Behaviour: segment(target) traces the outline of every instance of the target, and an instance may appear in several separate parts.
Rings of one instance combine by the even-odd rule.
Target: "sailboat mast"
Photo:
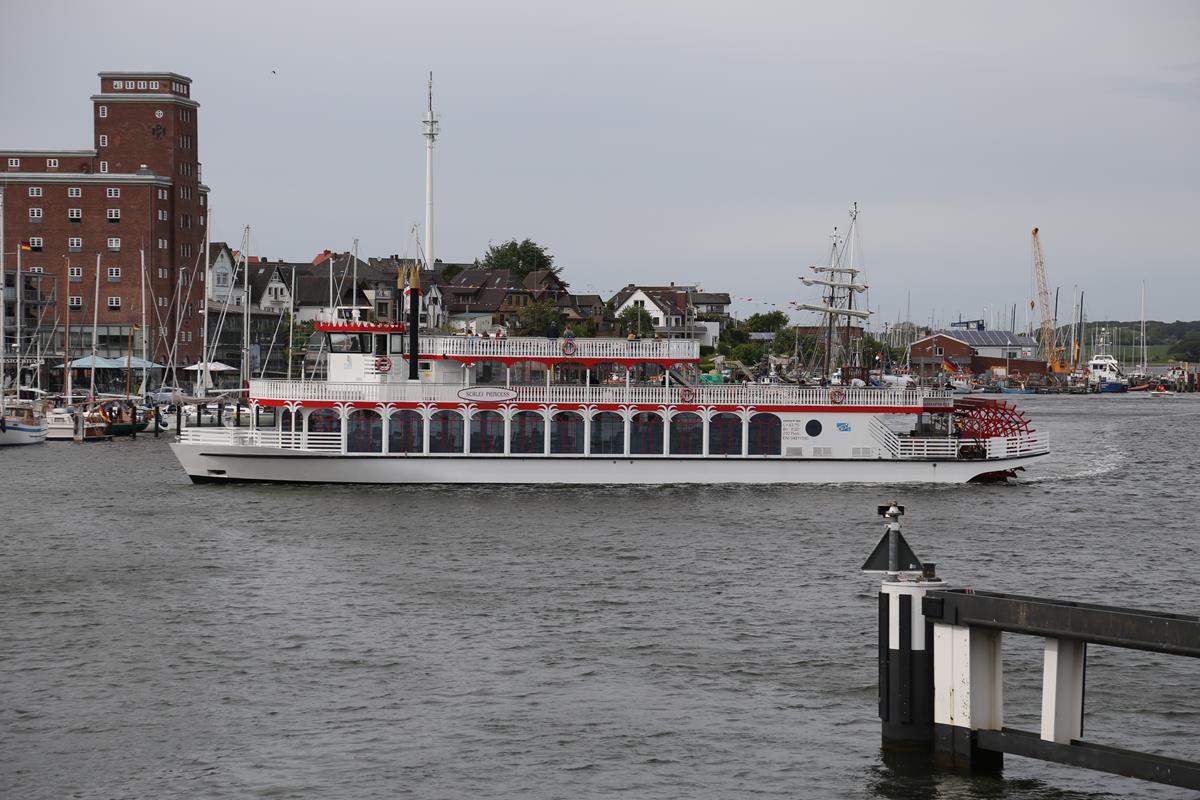
[[[210,277],[210,237],[212,214],[211,204],[207,206],[206,211],[204,250],[203,256],[204,260],[204,285],[201,296],[202,346],[200,380],[201,378],[200,397],[207,397],[207,389],[210,383],[208,332],[209,328],[208,319],[208,294],[211,286]]]
[[[1146,334],[1145,297],[1145,282],[1142,280],[1141,291],[1141,331],[1142,349],[1141,358],[1143,371],[1148,373],[1148,364]]]
[[[71,372],[69,367],[70,325],[70,299],[68,286],[68,293],[65,312],[63,343],[63,370],[65,403],[70,404],[71,400]],[[67,267],[63,274],[69,277],[70,273],[70,263],[68,255],[63,257]]]
[[[16,251],[16,271],[15,276],[16,310],[15,328],[17,357],[16,362],[15,386],[18,393],[16,397],[20,398],[21,379],[23,363],[23,333],[22,329],[23,315],[23,294],[21,282],[23,242],[18,244]]]
[[[243,269],[243,331],[241,377],[241,388],[248,389],[248,382],[251,374],[250,359],[250,306],[249,271],[249,255],[251,243],[251,229],[248,224],[245,229],[245,249],[242,255]]]
[[[140,287],[140,310],[141,348],[143,365],[142,372],[141,391],[143,395],[149,387],[147,382],[148,370],[148,358],[147,339],[145,293],[146,280],[144,247],[139,249],[141,278]]]
[[[89,400],[95,400],[95,378],[96,362],[98,354],[97,347],[98,314],[101,259],[101,255],[97,251],[96,258],[93,309],[93,320],[91,340],[91,365],[89,387]]]

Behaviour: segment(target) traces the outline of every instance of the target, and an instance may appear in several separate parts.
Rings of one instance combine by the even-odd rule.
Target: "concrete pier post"
[[[1001,771],[1003,754],[979,748],[976,733],[980,730],[1000,731],[1003,727],[1003,669],[1000,632],[982,628],[937,623],[933,625],[934,673],[934,731],[935,759],[941,766],[976,771]]]
[[[1086,655],[1086,643],[1078,640],[1049,638],[1045,639],[1041,725],[1041,740],[1065,744],[1082,738],[1082,728]]]

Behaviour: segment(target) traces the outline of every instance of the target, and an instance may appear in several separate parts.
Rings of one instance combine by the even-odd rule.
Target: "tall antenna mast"
[[[423,135],[426,140],[426,193],[425,216],[425,267],[430,270],[435,263],[434,248],[433,213],[433,153],[434,143],[439,132],[439,121],[433,110],[432,97],[432,73],[430,71],[428,85],[428,109],[423,120],[424,131]]]

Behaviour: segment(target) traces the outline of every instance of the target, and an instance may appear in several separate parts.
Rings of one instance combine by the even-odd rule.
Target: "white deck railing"
[[[660,359],[697,360],[699,356],[699,342],[694,340],[652,339],[635,340],[599,338],[575,339],[553,339],[534,337],[490,338],[457,336],[420,337],[420,351],[423,356],[461,357],[483,360],[494,358],[543,359],[562,359],[566,354],[565,350],[573,349],[573,358],[606,360],[629,359]]]
[[[779,385],[704,385],[692,387],[671,386],[619,385],[523,385],[511,387],[516,402],[544,404],[617,404],[633,403],[663,405],[695,404],[702,405],[723,405],[888,406],[917,410],[945,410],[953,405],[953,396],[940,390],[852,388],[840,390],[841,402],[832,403],[830,389]],[[308,382],[273,380],[251,380],[250,397],[260,400],[374,403],[463,402],[457,393],[465,387],[459,384],[409,383]]]
[[[1045,433],[1035,433],[980,439],[953,437],[918,437],[898,434],[891,430],[879,418],[872,418],[870,429],[873,437],[882,450],[897,459],[955,459],[962,458],[997,459],[1036,455],[1049,453],[1049,436]]]

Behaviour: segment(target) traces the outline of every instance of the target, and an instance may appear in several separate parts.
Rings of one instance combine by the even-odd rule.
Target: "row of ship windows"
[[[561,411],[550,416],[549,454],[640,455],[702,455],[705,451],[705,423],[699,415],[689,412],[675,414],[667,425],[659,413],[643,412],[632,415],[629,421],[628,448],[626,452],[626,423],[622,416],[614,412],[598,412],[590,418],[590,436],[585,438],[585,419],[579,412]],[[429,415],[428,452],[425,448],[425,417],[416,410],[393,411],[388,419],[388,453],[463,453],[468,424],[461,413],[451,410],[438,410]],[[751,416],[744,441],[742,417],[732,413],[713,414],[707,425],[708,455],[780,455],[782,450],[782,424],[779,417],[765,412]],[[517,454],[544,454],[546,450],[546,418],[538,411],[516,411],[508,426],[509,452]],[[384,433],[383,418],[376,410],[360,409],[350,412],[346,419],[346,449],[350,452],[383,452]],[[477,411],[469,421],[470,453],[504,453],[506,422],[498,411]],[[342,419],[336,410],[319,408],[308,413],[283,411],[279,424],[282,432],[341,433]]]
[[[40,252],[44,251],[44,237],[29,237],[25,243],[32,252]],[[83,237],[68,237],[67,252],[83,252]],[[117,252],[121,250],[121,237],[108,237],[106,243],[107,250],[111,252]],[[180,244],[180,257],[189,258],[193,253],[193,246],[189,244]],[[166,238],[158,238],[157,243],[160,250],[168,249],[169,243]],[[71,270],[80,269],[72,266]]]

